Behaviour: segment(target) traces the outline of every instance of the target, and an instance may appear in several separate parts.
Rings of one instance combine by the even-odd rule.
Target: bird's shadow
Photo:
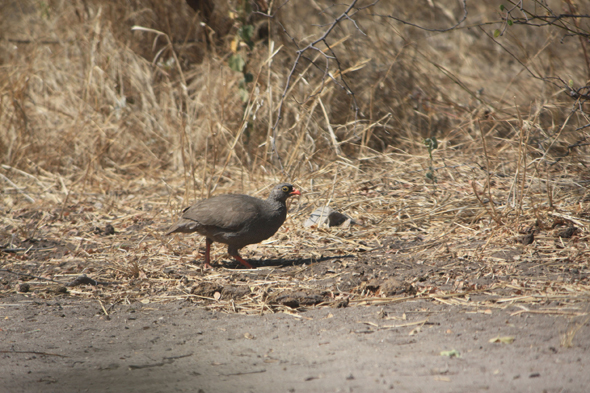
[[[255,259],[247,259],[255,268],[274,267],[302,266],[325,261],[349,258],[354,258],[354,255],[339,255],[337,256],[325,256],[318,258],[307,258],[287,259],[283,258],[275,259],[263,259],[259,260]],[[223,267],[240,269],[244,267],[236,261],[224,261]]]

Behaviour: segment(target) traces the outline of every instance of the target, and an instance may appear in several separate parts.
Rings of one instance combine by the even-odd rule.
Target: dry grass
[[[476,26],[447,33],[427,33],[375,15],[357,17],[364,36],[351,24],[341,24],[330,38],[361,111],[356,123],[351,97],[330,81],[322,85],[322,72],[301,63],[284,106],[276,140],[284,171],[270,153],[270,137],[285,79],[294,57],[294,46],[275,24],[268,29],[261,18],[254,21],[257,28],[270,30],[271,46],[260,40],[246,60],[256,82],[245,105],[237,93],[241,76],[227,67],[233,23],[222,9],[208,19],[216,36],[183,1],[116,5],[98,0],[89,2],[4,2],[1,24],[0,135],[2,198],[0,235],[3,295],[13,292],[18,279],[30,282],[37,296],[57,296],[46,291],[85,273],[103,285],[71,287],[70,296],[99,298],[106,305],[120,302],[189,299],[201,305],[231,312],[257,313],[289,308],[272,296],[293,291],[320,293],[309,304],[333,304],[344,299],[355,304],[372,304],[421,297],[480,308],[540,305],[547,311],[582,313],[579,303],[588,301],[590,197],[588,190],[590,157],[587,146],[570,147],[587,137],[587,104],[575,102],[555,86],[535,79]],[[199,257],[193,237],[163,237],[161,232],[192,200],[223,192],[242,192],[264,197],[270,184],[287,179],[303,189],[304,196],[292,203],[290,218],[278,234],[263,244],[246,248],[243,255],[263,261],[255,272],[225,268],[206,273],[190,261]],[[513,26],[501,43],[532,70],[584,84],[586,72],[578,40],[562,40],[555,31]],[[291,35],[309,43],[331,17],[290,1],[277,16]],[[454,1],[428,8],[409,2],[380,4],[375,14],[400,14],[424,24],[453,24],[439,15],[459,15]],[[348,229],[303,229],[302,222],[316,207],[327,204],[350,215],[362,224]],[[392,275],[400,276],[417,291],[393,297],[369,283],[373,278],[382,282]],[[499,20],[494,7],[478,2],[471,4],[468,26]],[[422,140],[434,136],[440,141],[431,161]],[[172,43],[145,30],[131,31],[133,24],[165,33]],[[518,243],[526,233],[535,233],[532,245]],[[559,232],[575,226],[573,237],[561,237]],[[224,250],[217,246],[213,258],[224,260]],[[106,224],[114,226],[115,236],[104,233]],[[368,261],[373,270],[357,270]],[[390,270],[395,263],[405,266],[404,270]]]

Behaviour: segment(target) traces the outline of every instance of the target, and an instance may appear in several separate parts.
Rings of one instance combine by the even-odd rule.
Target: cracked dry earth
[[[565,333],[572,330],[573,319],[535,312],[535,308],[508,307],[502,310],[481,310],[418,299],[396,304],[311,309],[297,314],[280,313],[259,315],[230,314],[202,309],[187,301],[151,304],[116,305],[106,317],[98,301],[65,297],[43,300],[23,295],[13,295],[0,300],[1,392],[324,392],[586,392],[590,382],[588,371],[590,332],[586,327],[578,330],[569,349],[561,345]]]

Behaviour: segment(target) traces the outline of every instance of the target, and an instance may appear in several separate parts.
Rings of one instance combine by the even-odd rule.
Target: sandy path
[[[524,313],[510,316],[516,309],[479,313],[453,306],[444,306],[422,301],[379,307],[324,308],[300,313],[298,317],[282,313],[258,316],[230,315],[198,309],[190,303],[179,303],[121,306],[113,310],[109,319],[102,315],[98,303],[64,299],[45,302],[17,296],[2,301],[0,305],[1,378],[0,391],[5,392],[379,392],[393,391],[430,392],[583,392],[590,383],[588,370],[590,331],[584,326],[574,338],[574,348],[560,347],[561,334],[567,330],[568,319],[549,315]],[[499,336],[514,336],[513,344],[489,343],[490,339]],[[441,356],[441,351],[458,350],[460,357]]]

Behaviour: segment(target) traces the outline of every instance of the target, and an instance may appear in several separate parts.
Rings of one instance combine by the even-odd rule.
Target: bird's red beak
[[[301,195],[301,192],[299,190],[295,189],[293,189],[293,191],[289,194],[290,196],[297,195]]]

